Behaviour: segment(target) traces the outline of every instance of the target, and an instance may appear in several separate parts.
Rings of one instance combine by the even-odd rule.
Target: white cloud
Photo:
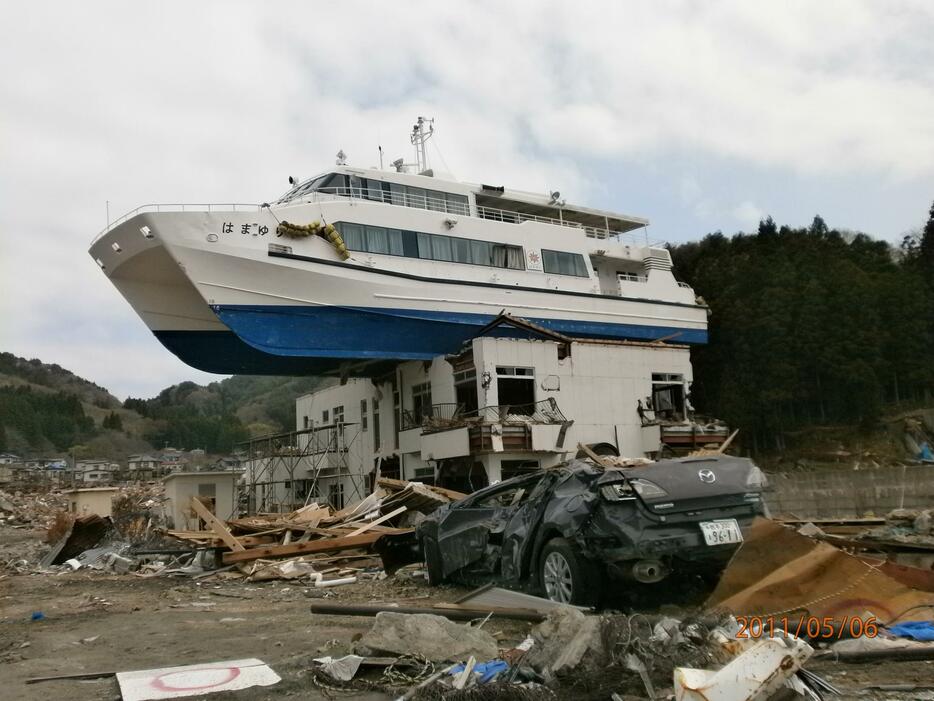
[[[764,211],[752,202],[748,201],[744,201],[732,209],[731,215],[738,221],[746,231],[755,230],[760,221],[764,219],[766,215]]]
[[[696,164],[713,157],[744,167],[823,177],[870,173],[888,185],[934,179],[934,9],[926,2],[712,3],[485,2],[429,4],[413,14],[391,3],[64,3],[7,4],[0,32],[0,150],[0,271],[0,345],[54,360],[127,393],[195,375],[140,332],[141,324],[85,254],[88,242],[103,226],[106,199],[114,216],[148,201],[259,201],[283,192],[288,174],[308,175],[332,162],[339,147],[360,165],[374,165],[379,142],[390,159],[411,153],[406,132],[416,114],[438,117],[437,144],[457,177],[539,190],[558,189],[572,202],[614,191],[592,174],[602,165],[646,162],[663,171],[672,154],[689,153]],[[760,209],[749,192],[711,192],[699,166],[692,185],[683,183],[674,200],[713,227],[752,223]],[[133,369],[142,365],[153,369],[143,380]],[[625,210],[652,217],[636,203]]]

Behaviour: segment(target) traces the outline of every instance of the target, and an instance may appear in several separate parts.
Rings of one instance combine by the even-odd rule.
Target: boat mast
[[[433,124],[434,118],[427,118],[419,116],[410,136],[410,140],[416,150],[417,172],[421,173],[428,169],[428,162],[426,148],[426,144],[428,140],[433,134]]]

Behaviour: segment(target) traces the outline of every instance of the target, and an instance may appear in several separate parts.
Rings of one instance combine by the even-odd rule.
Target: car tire
[[[427,573],[427,581],[430,586],[439,586],[443,581],[443,569],[440,550],[437,543],[433,539],[425,538],[422,542],[422,549],[424,561]]]
[[[539,581],[544,592],[545,597],[555,602],[584,606],[596,606],[601,598],[603,578],[598,566],[590,560],[580,556],[571,542],[563,538],[556,538],[549,541],[542,550],[539,560]]]

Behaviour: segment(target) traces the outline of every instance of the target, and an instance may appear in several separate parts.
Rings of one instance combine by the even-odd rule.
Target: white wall
[[[499,405],[496,377],[496,366],[508,365],[535,368],[535,397],[537,402],[553,396],[564,416],[575,421],[565,440],[565,445],[572,449],[578,443],[608,442],[618,446],[622,456],[639,457],[647,450],[643,445],[641,423],[636,411],[637,401],[651,394],[652,373],[681,373],[689,383],[693,379],[689,350],[682,347],[576,343],[572,345],[571,356],[558,360],[558,344],[553,342],[492,338],[478,338],[473,341],[474,356],[478,377],[488,371],[493,379],[487,391],[481,390],[481,405]],[[556,390],[546,390],[546,378],[554,383],[554,375],[560,388]]]

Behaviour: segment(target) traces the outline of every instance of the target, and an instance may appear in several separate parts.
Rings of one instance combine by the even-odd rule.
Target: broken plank
[[[384,534],[378,533],[364,533],[353,537],[347,536],[323,539],[306,542],[298,542],[287,545],[256,547],[248,550],[224,553],[223,558],[224,564],[228,564],[266,558],[274,558],[318,552],[330,552],[367,546],[379,539]]]
[[[347,537],[354,537],[387,520],[402,513],[408,509],[405,505],[398,508],[353,531],[354,532],[349,533]]]
[[[211,526],[214,533],[229,547],[235,551],[245,551],[246,549],[232,534],[225,524],[218,519],[214,514],[210,512],[198,498],[193,496],[191,499],[191,504],[192,508],[198,516]]]

